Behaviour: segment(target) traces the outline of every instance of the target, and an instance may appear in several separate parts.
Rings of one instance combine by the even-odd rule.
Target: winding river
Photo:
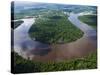
[[[14,30],[14,48],[15,52],[16,52],[23,57],[27,59],[28,57],[26,56],[31,54],[34,55],[42,55],[47,54],[48,50],[49,52],[50,50],[47,44],[44,44],[37,41],[32,40],[29,35],[28,32],[30,28],[35,21],[35,18],[29,18],[25,19],[20,19],[23,21],[24,21],[21,25]]]
[[[92,52],[96,51],[97,47],[97,35],[96,30],[91,27],[88,25],[80,21],[78,18],[79,15],[77,14],[70,14],[69,18],[68,18],[71,23],[72,23],[78,28],[84,32],[84,33],[83,37],[75,41],[70,43],[62,44],[52,45],[50,46],[46,44],[41,43],[37,41],[31,39],[29,36],[28,32],[30,28],[35,21],[35,18],[20,19],[24,21],[25,22],[20,25],[20,26],[15,29],[14,30],[14,48],[15,52],[16,52],[24,58],[32,60],[43,61],[43,62],[46,61],[60,61],[73,58],[77,58],[82,57],[89,54],[91,52]]]
[[[73,25],[74,25],[82,31],[84,32],[85,36],[87,36],[91,38],[91,39],[95,39],[96,40],[97,33],[95,29],[90,26],[89,25],[82,22],[78,19],[78,16],[81,16],[78,14],[71,13],[69,18],[68,18],[71,23],[73,23]]]

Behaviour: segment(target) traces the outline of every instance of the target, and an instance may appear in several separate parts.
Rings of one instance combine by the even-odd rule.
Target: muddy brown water
[[[69,59],[78,58],[86,56],[93,52],[95,52],[97,47],[96,42],[90,39],[84,35],[83,37],[74,42],[66,44],[59,44],[53,45],[51,46],[52,50],[47,54],[43,56],[37,55],[30,55],[32,56],[29,55],[31,60],[42,61],[42,62],[51,61],[61,61]]]
[[[32,40],[29,36],[28,33],[27,33],[32,24],[34,19],[27,19],[23,20],[26,21],[21,25],[20,26],[20,27],[15,30],[14,31],[15,40],[14,41],[14,48],[15,52],[16,52],[24,58],[27,59],[38,61],[44,62],[49,61],[61,61],[69,59],[78,58],[86,56],[93,52],[95,52],[97,49],[97,34],[96,30],[95,30],[91,27],[84,23],[79,20],[78,21],[78,16],[75,15],[77,14],[72,14],[69,16],[69,20],[78,28],[81,29],[84,33],[83,37],[75,41],[70,43],[60,44],[52,45],[48,45],[41,43],[37,41]]]

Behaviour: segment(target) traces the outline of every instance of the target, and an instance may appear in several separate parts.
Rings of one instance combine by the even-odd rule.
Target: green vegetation
[[[13,22],[15,21],[11,21],[11,28],[15,29],[16,28],[22,23],[24,22],[20,20],[18,21]]]
[[[78,58],[69,60],[61,61],[63,62],[38,62],[24,59],[17,54],[15,52],[14,57],[15,57],[14,64],[15,64],[14,67],[14,73],[24,73],[39,72],[43,72],[56,71],[60,71],[73,70],[88,69],[93,69],[97,68],[97,53],[95,52],[93,53],[91,53],[91,54],[87,56],[82,58]]]
[[[97,29],[97,15],[83,15],[85,16],[80,16],[79,19],[89,25],[96,29]]]
[[[42,14],[46,14],[44,13],[48,12],[48,9],[38,8],[34,8],[30,9],[24,10],[19,13],[15,13],[14,17],[15,21],[17,19],[21,19],[26,17],[24,16],[37,16]]]
[[[61,11],[50,11],[46,13],[41,15],[36,19],[34,24],[32,26],[29,31],[29,33],[32,38],[35,37],[37,41],[38,41],[49,44],[53,44],[61,42],[65,43],[65,42],[69,43],[67,42],[71,42],[76,40],[80,38],[81,36],[82,38],[83,32],[77,28],[68,20],[68,16],[66,15]]]

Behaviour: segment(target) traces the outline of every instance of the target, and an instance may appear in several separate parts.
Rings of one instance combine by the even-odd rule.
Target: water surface
[[[14,30],[14,50],[20,55],[26,58],[28,57],[26,56],[28,52],[28,54],[38,55],[42,55],[47,54],[48,50],[49,51],[51,50],[47,47],[50,47],[46,44],[41,43],[37,41],[31,39],[28,32],[30,28],[34,23],[35,22],[35,18],[29,18],[25,19],[20,19],[24,21],[24,23],[23,23],[18,27],[15,29]]]

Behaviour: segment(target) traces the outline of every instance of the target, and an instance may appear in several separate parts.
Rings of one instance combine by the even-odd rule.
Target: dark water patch
[[[36,55],[43,56],[48,54],[51,50],[50,48],[38,48],[34,49],[30,51],[32,53],[30,54]]]

